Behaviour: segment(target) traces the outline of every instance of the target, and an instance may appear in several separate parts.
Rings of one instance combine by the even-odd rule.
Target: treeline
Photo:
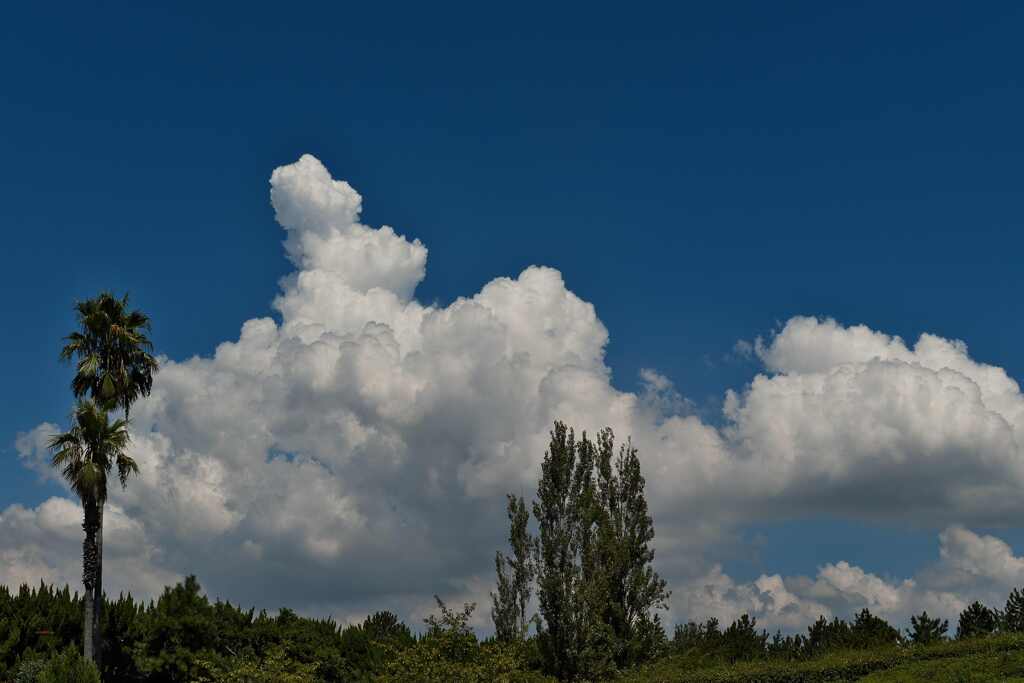
[[[778,631],[771,637],[765,629],[757,630],[756,620],[745,613],[723,630],[715,617],[699,624],[694,622],[676,626],[673,639],[668,647],[670,653],[703,659],[733,663],[766,659],[779,659],[793,661],[813,659],[837,651],[882,649],[889,646],[928,645],[949,639],[949,621],[930,617],[927,612],[911,617],[911,627],[902,632],[865,608],[849,622],[837,617],[829,620],[822,616],[806,629],[808,633],[784,635]],[[976,601],[960,613],[955,634],[956,640],[966,640],[1008,633],[1024,633],[1024,593],[1014,588],[1002,610],[990,608]]]
[[[440,602],[440,614],[428,618],[424,632],[416,635],[391,612],[377,612],[358,624],[341,626],[331,619],[302,618],[286,608],[273,616],[220,601],[210,602],[193,576],[165,590],[157,600],[144,603],[124,595],[113,601],[105,597],[99,631],[102,680],[110,682],[150,681],[167,683],[325,681],[333,683],[377,681],[383,683],[441,680],[488,681],[539,681],[545,678],[531,671],[522,651],[489,641],[481,643],[468,625],[472,605],[455,612]],[[54,661],[63,667],[73,658],[84,672],[94,666],[80,656],[83,640],[82,595],[42,584],[34,589],[24,585],[16,593],[0,586],[0,681],[44,682],[39,673]],[[98,679],[85,674],[75,679],[65,673],[59,683],[90,683]]]
[[[421,633],[415,633],[392,613],[380,611],[358,624],[342,626],[330,619],[309,619],[284,608],[275,616],[208,599],[193,576],[146,603],[125,595],[105,602],[99,633],[102,652],[102,681],[151,681],[173,683],[351,682],[404,683],[446,681],[493,683],[540,683],[558,680],[545,674],[545,656],[540,636],[531,634],[514,643],[478,638],[469,626],[473,605],[455,611],[439,601],[438,613],[428,618]],[[675,656],[698,665],[759,661],[810,661],[839,652],[929,645],[950,638],[948,622],[924,614],[912,618],[910,627],[903,633],[865,608],[850,621],[820,618],[804,634],[770,635],[746,614],[723,629],[716,619],[676,626],[673,637],[654,641],[648,662]],[[13,592],[0,585],[0,680],[24,683],[95,683],[100,680],[82,658],[82,597],[66,588],[42,585]],[[1024,633],[1024,592],[1014,589],[1002,610],[974,603],[960,614],[954,636],[958,640],[978,639],[1005,633]]]

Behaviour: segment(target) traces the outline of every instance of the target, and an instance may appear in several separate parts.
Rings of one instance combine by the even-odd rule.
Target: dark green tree
[[[1009,595],[1006,604],[1002,617],[1001,629],[1011,632],[1024,632],[1024,594],[1020,589],[1014,588]]]
[[[648,658],[667,644],[656,609],[665,608],[669,594],[666,584],[653,569],[653,521],[648,511],[637,450],[628,442],[616,452],[612,430],[601,430],[595,443],[584,434],[580,439],[562,423],[556,421],[545,456],[533,511],[538,527],[536,572],[542,621],[538,625],[539,644],[549,672],[562,678],[585,676],[594,678]]]
[[[941,620],[938,618],[930,618],[926,610],[920,615],[911,617],[912,628],[907,630],[907,634],[910,640],[915,644],[928,644],[945,639],[949,624],[947,620]]]
[[[53,452],[52,463],[62,474],[82,502],[84,514],[83,528],[85,535],[83,543],[84,624],[83,653],[88,661],[97,661],[102,593],[100,584],[102,553],[102,511],[108,495],[107,476],[115,466],[122,488],[130,475],[138,472],[138,465],[126,452],[129,440],[126,420],[120,419],[111,422],[106,411],[89,399],[83,399],[78,404],[72,416],[72,424],[69,431],[52,437],[48,445]]]
[[[397,615],[389,611],[379,611],[366,618],[362,625],[364,632],[372,642],[385,643],[398,647],[406,647],[412,645],[415,640],[408,626],[399,620]]]
[[[765,655],[768,636],[765,631],[758,632],[756,619],[744,613],[740,618],[736,620],[722,633],[721,644],[721,653],[729,662],[746,661],[760,658]]]
[[[808,654],[813,656],[829,650],[850,646],[851,640],[850,625],[836,616],[830,622],[822,614],[808,629],[808,633],[805,643],[805,647]]]
[[[513,555],[507,556],[500,552],[496,553],[495,562],[497,578],[497,592],[492,592],[492,617],[495,627],[496,638],[503,642],[523,641],[526,637],[530,621],[527,616],[535,571],[534,566],[534,540],[528,531],[529,515],[523,498],[508,495],[507,511],[510,524],[509,542]]]
[[[803,656],[805,647],[805,640],[803,636],[799,634],[794,634],[783,636],[781,630],[777,630],[770,640],[766,644],[765,649],[768,656],[773,658],[785,660],[798,660]]]
[[[849,629],[850,646],[856,648],[869,649],[887,645],[892,645],[900,642],[901,636],[898,630],[892,626],[885,620],[872,614],[868,609],[864,608],[855,617]]]
[[[691,621],[685,624],[676,624],[674,635],[671,646],[678,654],[686,654],[692,651],[696,651],[706,654],[717,651],[719,648],[722,635],[717,618],[711,617],[706,622],[701,624]]]
[[[616,643],[616,664],[621,667],[630,666],[651,657],[664,639],[659,617],[653,610],[666,607],[670,593],[665,582],[653,569],[654,549],[649,546],[654,538],[653,520],[649,513],[644,493],[645,481],[641,471],[637,450],[630,441],[621,446],[616,457],[613,431],[609,427],[598,434],[596,454],[597,488],[597,566],[593,580],[605,583],[600,607],[602,621],[610,626]]]
[[[436,595],[435,600],[441,612],[441,616],[431,615],[424,620],[427,627],[424,639],[435,644],[443,657],[449,661],[459,663],[471,662],[478,654],[478,642],[475,634],[469,625],[476,603],[465,603],[462,610],[457,612],[449,607]]]
[[[151,320],[146,314],[138,310],[129,310],[129,299],[127,295],[119,299],[109,292],[103,292],[94,298],[77,303],[75,307],[78,330],[68,335],[60,355],[63,360],[76,362],[76,372],[71,385],[76,399],[88,396],[108,409],[121,408],[128,418],[131,406],[137,399],[150,393],[154,375],[158,369],[158,363],[152,354],[153,345],[148,336]]]
[[[124,423],[128,420],[131,406],[137,399],[150,393],[154,374],[158,369],[158,363],[151,353],[153,347],[148,335],[151,319],[140,310],[129,310],[129,296],[118,298],[108,292],[103,292],[94,298],[77,303],[75,307],[78,329],[67,336],[60,355],[64,361],[76,361],[76,372],[71,383],[73,394],[78,400],[88,396],[101,411],[120,409],[124,411]],[[83,564],[91,564],[85,597],[87,617],[92,619],[92,624],[86,628],[87,634],[98,634],[103,602],[102,589],[102,565],[104,496],[87,492],[94,510],[86,510],[85,526],[94,526],[90,552],[94,558]],[[87,638],[84,644],[86,658],[99,664],[101,655],[100,639]]]
[[[985,606],[976,600],[959,615],[956,638],[963,639],[991,635],[998,627],[998,616],[995,611]]]
[[[542,622],[538,626],[539,645],[549,673],[564,679],[572,679],[579,673],[587,626],[584,598],[582,559],[590,544],[593,489],[593,446],[585,437],[577,444],[573,430],[556,421],[543,462],[533,513],[538,525],[537,568],[538,599]]]
[[[183,583],[167,588],[136,625],[134,649],[134,659],[145,680],[160,683],[182,683],[193,680],[199,671],[199,659],[213,659],[216,654],[215,646],[222,636],[214,617],[214,608],[210,605],[195,576],[188,576]]]

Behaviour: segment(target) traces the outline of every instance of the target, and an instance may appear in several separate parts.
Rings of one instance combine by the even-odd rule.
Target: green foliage
[[[77,405],[72,415],[72,426],[67,432],[53,436],[48,443],[53,452],[52,465],[59,469],[71,487],[84,503],[101,504],[106,500],[108,491],[107,478],[112,468],[116,466],[121,484],[125,484],[129,475],[138,472],[138,465],[126,454],[129,438],[126,419],[110,420],[107,411],[91,400],[83,399]]]
[[[47,660],[42,658],[36,659],[28,659],[22,662],[17,668],[13,683],[36,683],[38,680],[42,671],[47,667]]]
[[[103,658],[101,664],[101,671],[104,679],[108,681],[130,681],[138,678],[137,666],[133,656],[133,645],[139,631],[139,622],[145,608],[143,604],[134,600],[131,595],[122,595],[114,602],[107,601],[101,612],[101,629]]]
[[[850,628],[850,636],[849,647],[859,649],[875,648],[898,644],[902,641],[902,637],[898,630],[883,619],[872,614],[868,609],[864,608],[856,616]]]
[[[849,625],[837,617],[830,621],[821,615],[808,629],[805,645],[806,653],[810,656],[818,655],[827,651],[839,649],[847,645],[851,639]]]
[[[1002,629],[1011,632],[1024,632],[1024,594],[1020,589],[1014,588],[1009,595],[1003,612],[1002,625]]]
[[[65,361],[76,360],[76,372],[71,384],[73,394],[79,401],[73,415],[73,425],[68,432],[54,436],[48,444],[54,453],[53,462],[82,501],[84,513],[83,584],[85,591],[83,617],[83,649],[88,660],[99,662],[102,651],[100,635],[104,599],[102,588],[103,509],[107,496],[107,476],[115,465],[121,485],[125,486],[129,475],[138,473],[138,465],[126,452],[129,439],[127,425],[131,405],[140,397],[150,393],[154,374],[158,368],[147,333],[151,321],[143,312],[128,310],[128,296],[118,299],[107,291],[96,297],[77,303],[75,307],[78,329],[66,337],[60,356]],[[125,418],[109,421],[108,411],[123,408]]]
[[[462,683],[542,683],[553,680],[531,670],[528,665],[527,646],[522,642],[502,642],[496,640],[480,645],[469,624],[475,605],[466,603],[461,611],[453,611],[437,598],[440,616],[432,615],[426,619],[427,633],[415,646],[399,651],[392,649],[384,673],[374,680],[378,683],[446,683],[453,680]]]
[[[106,681],[186,681],[190,683],[244,683],[321,681],[355,683],[422,683],[456,681],[496,683],[554,683],[555,679],[544,676],[538,637],[507,643],[495,639],[480,642],[470,626],[474,605],[455,610],[438,601],[439,611],[427,619],[425,633],[417,639],[395,614],[379,611],[361,623],[339,628],[333,621],[302,618],[286,608],[274,617],[207,599],[193,576],[166,590],[159,600],[143,605],[127,595],[105,603],[103,629],[105,644],[102,678]],[[677,626],[667,655],[619,674],[621,683],[721,681],[851,681],[878,671],[874,680],[1008,680],[1024,672],[1024,634],[1004,633],[906,647],[890,624],[862,609],[851,622],[820,619],[808,629],[808,635],[769,636],[748,616],[741,617],[723,630],[715,619]],[[0,633],[6,648],[0,654],[0,681],[98,681],[78,653],[81,643],[81,598],[65,588],[58,590],[43,584],[34,589],[24,586],[15,594],[0,586]],[[605,675],[614,676],[608,654],[599,652],[607,626],[582,651],[583,660]],[[941,635],[943,623],[924,615],[913,622]],[[594,664],[610,663],[604,671]],[[981,613],[973,606],[964,613]]]
[[[13,676],[20,662],[39,657],[50,657],[69,644],[81,648],[82,638],[82,598],[76,593],[71,593],[68,587],[59,589],[41,583],[37,589],[24,585],[14,594],[5,586],[0,586],[0,680],[5,680]]]
[[[143,614],[136,625],[133,658],[138,670],[147,680],[167,682],[191,681],[199,672],[197,656],[205,660],[216,657],[216,641],[220,637],[213,619],[213,608],[202,594],[196,578],[189,575],[184,583],[166,588],[154,606]]]
[[[654,610],[665,607],[669,593],[664,582],[653,569],[653,521],[648,512],[637,452],[629,443],[619,449],[617,458],[611,429],[601,430],[596,443],[583,434],[580,439],[562,423],[556,421],[545,456],[533,511],[538,526],[536,578],[542,621],[538,623],[539,644],[547,671],[564,679],[603,677],[621,668],[651,658],[664,648],[666,635]],[[499,559],[499,594],[501,590],[501,568]]]
[[[532,583],[537,570],[535,561],[536,543],[528,531],[529,515],[523,498],[508,495],[507,511],[510,524],[509,543],[513,552],[510,557],[497,551],[495,559],[498,591],[491,594],[493,604],[491,612],[497,639],[504,642],[520,641],[526,638],[530,621],[526,616],[528,605],[532,592]]]
[[[795,661],[809,659],[839,650],[860,650],[884,648],[900,644],[902,640],[898,631],[884,620],[863,609],[850,623],[837,618],[830,620],[821,617],[809,627],[807,635],[783,635],[779,632],[769,639],[767,632],[756,630],[756,621],[745,614],[732,623],[724,632],[720,630],[718,620],[713,618],[702,624],[692,622],[677,626],[670,647],[670,652],[697,662],[737,662],[764,659]]]
[[[687,654],[696,652],[705,653],[717,651],[721,640],[721,632],[718,619],[713,617],[701,624],[691,622],[676,625],[671,646],[673,651],[678,654]]]
[[[94,665],[88,661],[71,645],[60,652],[45,659],[30,660],[22,663],[15,676],[15,683],[101,683],[100,675]]]
[[[76,399],[88,396],[98,403],[122,408],[127,416],[131,406],[139,397],[150,394],[154,374],[158,368],[158,363],[151,353],[153,346],[147,335],[150,325],[150,318],[141,311],[128,309],[129,299],[127,295],[119,299],[107,291],[93,298],[76,303],[75,308],[78,330],[67,336],[61,354],[63,360],[76,360],[76,372],[71,386]]]
[[[157,601],[143,605],[129,595],[104,603],[102,626],[104,653],[101,672],[105,681],[130,681],[185,682],[204,676],[225,678],[258,666],[299,676],[310,672],[315,664],[317,681],[369,682],[384,670],[388,657],[414,646],[416,641],[408,627],[390,612],[377,612],[364,622],[341,629],[333,621],[303,618],[284,608],[275,618],[223,602],[210,603],[193,576],[166,590]],[[34,590],[24,585],[15,595],[0,585],[0,682],[12,679],[21,664],[50,657],[66,646],[82,648],[82,599],[65,588],[57,590],[44,584]]]
[[[911,617],[912,628],[907,631],[908,636],[911,642],[918,645],[924,644],[925,645],[945,639],[946,634],[948,630],[948,620],[941,620],[937,618],[930,618],[925,610],[921,615]]]
[[[765,656],[768,637],[764,631],[758,633],[756,626],[756,620],[745,614],[730,625],[722,634],[720,645],[721,652],[728,661],[732,662],[753,660]]]
[[[361,626],[370,641],[382,644],[386,644],[401,648],[408,647],[416,642],[408,626],[401,622],[397,615],[388,611],[378,611],[366,619]]]
[[[270,648],[265,655],[259,658],[251,657],[236,657],[218,662],[201,659],[197,661],[197,673],[193,679],[194,683],[314,683],[320,679],[316,676],[318,665],[314,663],[302,663],[289,656],[281,645],[275,645]]]
[[[962,639],[989,636],[997,630],[999,623],[999,615],[993,610],[976,601],[962,612],[959,617],[956,635],[956,639]]]
[[[798,661],[772,659],[732,664],[703,661],[692,653],[673,655],[633,670],[616,679],[617,683],[812,683],[831,681],[867,681],[974,680],[995,681],[1011,680],[1009,674],[1021,675],[1024,669],[1024,636],[1012,634],[961,641],[939,641],[927,646],[911,647],[896,645],[856,650],[840,650]],[[942,678],[941,673],[958,669],[959,677]]]

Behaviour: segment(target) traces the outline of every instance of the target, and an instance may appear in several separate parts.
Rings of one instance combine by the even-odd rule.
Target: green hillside
[[[869,651],[836,652],[811,660],[799,662],[748,662],[733,664],[704,664],[697,658],[680,655],[669,657],[618,678],[619,683],[814,683],[821,681],[869,681],[873,683],[904,681],[1024,681],[1024,635],[1010,634],[970,640],[945,642],[928,646],[897,646]]]

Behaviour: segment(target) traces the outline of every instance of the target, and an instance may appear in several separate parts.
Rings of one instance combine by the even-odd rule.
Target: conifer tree
[[[1024,632],[1024,594],[1020,589],[1014,588],[1011,592],[1009,596],[1003,613],[1002,626],[1004,630],[1012,632]]]
[[[941,620],[938,618],[930,618],[926,610],[920,615],[911,617],[912,628],[907,631],[910,640],[915,644],[929,644],[944,639],[948,629],[948,620]]]
[[[856,616],[849,630],[851,645],[856,648],[870,648],[898,643],[901,639],[900,632],[883,619],[872,614],[867,608],[863,608]]]
[[[985,606],[976,600],[959,615],[956,638],[961,639],[990,635],[998,628],[998,616],[995,611]]]

